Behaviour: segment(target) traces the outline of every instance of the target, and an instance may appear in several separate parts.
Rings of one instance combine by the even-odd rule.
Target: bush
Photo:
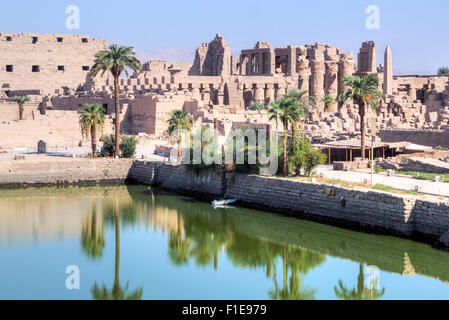
[[[126,136],[121,137],[120,148],[121,158],[133,158],[136,152],[137,140],[134,136],[130,137]],[[99,155],[101,157],[113,157],[115,152],[115,136],[111,134],[103,137],[100,141],[103,141],[103,146],[101,151]]]
[[[443,150],[443,147],[442,146],[439,146],[435,147],[435,150]]]
[[[191,136],[190,155],[189,164],[187,164],[187,168],[191,171],[198,175],[203,172],[207,171],[222,172],[224,171],[224,156],[221,152],[220,147],[217,140],[214,138],[213,134],[207,126],[202,125],[199,130],[200,130],[199,134],[201,134],[202,141],[201,142],[201,153],[207,146],[211,151],[210,156],[214,159],[216,155],[221,154],[221,163],[217,163],[207,164],[204,161],[202,156],[201,159],[201,163],[194,163],[193,135]]]
[[[378,174],[379,173],[385,171],[380,165],[376,164],[374,167],[374,172]]]
[[[325,163],[327,159],[325,155],[319,150],[313,147],[309,139],[305,137],[294,141],[290,144],[289,153],[289,170],[296,169],[296,174],[299,175],[302,168],[306,176],[310,176],[315,168],[319,165]]]
[[[120,147],[120,151],[122,159],[123,158],[134,158],[136,153],[137,139],[133,136],[127,137],[129,136],[125,136],[121,138]]]
[[[115,148],[115,140],[114,135],[110,134],[112,135],[105,136],[100,140],[103,142],[103,146],[99,155],[99,157],[112,157],[114,156]]]

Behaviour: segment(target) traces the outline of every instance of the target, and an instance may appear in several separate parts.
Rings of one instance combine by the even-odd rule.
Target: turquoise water
[[[254,210],[240,208],[214,209],[207,203],[161,192],[148,193],[143,186],[118,186],[114,187],[53,188],[0,191],[0,299],[212,299],[449,299],[449,254],[426,245],[391,237],[369,235]],[[80,275],[72,272],[66,273],[67,266],[76,266]],[[79,279],[79,288],[74,279]]]

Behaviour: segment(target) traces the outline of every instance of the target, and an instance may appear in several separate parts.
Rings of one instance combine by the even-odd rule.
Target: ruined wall
[[[449,130],[392,130],[386,129],[379,131],[378,135],[383,141],[390,142],[396,142],[407,141],[415,144],[433,147],[441,146],[445,148],[449,148]]]
[[[6,33],[0,33],[0,88],[8,87],[13,90],[40,90],[45,93],[55,94],[55,90],[65,86],[75,89],[85,84],[88,79],[89,71],[94,62],[96,52],[106,49],[106,41],[102,39],[93,39],[86,35],[52,34],[34,34],[24,33],[20,34]]]
[[[77,111],[61,111],[51,110],[47,111],[46,115],[41,115],[36,105],[29,105],[25,106],[24,120],[18,122],[17,109],[17,104],[0,104],[0,107],[3,112],[0,113],[0,138],[0,149],[27,148],[36,148],[39,141],[42,140],[47,142],[47,148],[76,147],[82,141],[84,146],[90,146],[90,139],[83,138],[80,130],[79,121],[79,115]],[[113,134],[113,122],[112,118],[108,116],[105,123],[104,134]]]
[[[231,53],[226,41],[224,37],[219,34],[217,34],[213,41],[208,44],[204,44],[198,48],[196,54],[194,64],[190,72],[190,75],[215,76],[229,76],[231,73]]]

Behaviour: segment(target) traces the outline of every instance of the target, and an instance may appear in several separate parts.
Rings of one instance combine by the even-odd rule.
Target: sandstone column
[[[289,53],[288,58],[288,75],[292,76],[293,75],[296,73],[296,48],[293,46],[288,46]]]
[[[345,88],[342,81],[343,78],[354,74],[354,58],[353,53],[349,52],[351,53],[343,54],[340,56],[339,67],[339,90],[338,88],[339,93],[343,92]]]
[[[276,65],[275,59],[276,57],[274,48],[270,48],[270,52],[269,56],[270,62],[269,67],[269,71],[270,75],[274,76],[276,72],[275,67],[275,63]]]
[[[254,96],[254,100],[257,101],[263,102],[265,101],[265,97],[264,86],[261,84],[256,84],[256,87]]]
[[[310,76],[311,74],[309,66],[309,62],[306,57],[306,53],[305,52],[299,57],[298,62],[299,71],[298,78],[298,88],[302,91],[309,91],[310,87],[309,80],[310,82]]]
[[[393,75],[392,58],[392,54],[391,49],[389,45],[388,44],[385,51],[384,62],[384,83],[383,90],[385,95],[392,95],[393,91],[392,86],[393,88]]]
[[[274,84],[267,84],[266,95],[266,101],[268,104],[274,102],[275,99]]]
[[[334,99],[337,98],[338,92],[338,65],[337,61],[326,61],[325,66],[325,94],[330,96],[334,98]]]
[[[317,110],[321,111],[324,110],[324,104],[321,100],[324,95],[324,55],[322,51],[316,49],[312,49],[311,72],[311,76],[310,83],[311,81],[310,90],[310,95],[314,99]]]

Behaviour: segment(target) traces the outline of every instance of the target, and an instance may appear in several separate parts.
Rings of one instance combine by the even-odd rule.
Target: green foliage
[[[378,173],[383,172],[386,170],[384,169],[379,165],[377,163],[374,167],[374,172],[378,174]]]
[[[332,106],[335,104],[336,100],[333,97],[329,95],[325,95],[321,100],[325,105],[325,110],[329,112],[333,111],[332,110]]]
[[[259,101],[253,101],[255,102],[251,102],[248,107],[248,110],[255,111],[256,111],[260,114],[261,112],[267,108],[267,106],[263,103]]]
[[[84,109],[79,111],[80,115],[79,124],[80,122],[80,127],[83,137],[89,137],[89,134],[95,133],[95,135],[102,134],[104,128],[105,120],[105,115],[102,106],[99,104],[86,104]]]
[[[133,136],[126,136],[121,139],[120,145],[121,157],[124,158],[134,158],[136,153],[137,139]]]
[[[434,179],[434,177],[439,176],[441,177],[441,181],[444,182],[446,181],[449,182],[449,174],[442,174],[433,172],[429,172],[409,171],[395,171],[396,174],[408,175],[416,179],[423,180],[430,180],[430,181]]]
[[[392,187],[385,185],[380,184],[376,184],[372,189],[377,190],[388,192],[404,194],[417,195],[421,195],[419,194],[421,193],[410,190],[402,190],[396,189]]]
[[[113,134],[105,136],[100,140],[103,142],[103,146],[101,151],[99,155],[101,157],[112,157],[114,156],[115,148],[115,139]]]
[[[199,130],[200,130],[199,135],[200,134],[202,138],[201,143],[201,151],[207,147],[211,151],[210,155],[213,159],[216,155],[221,154],[221,163],[206,164],[202,156],[201,159],[201,163],[194,163],[193,135],[191,138],[192,142],[190,148],[190,161],[187,165],[188,169],[198,175],[199,174],[206,171],[222,172],[224,169],[224,155],[221,151],[217,140],[213,136],[210,131],[211,131],[206,125],[202,125]]]
[[[290,169],[296,168],[296,174],[299,175],[301,169],[304,169],[305,176],[310,176],[312,172],[317,166],[326,162],[326,156],[319,150],[313,147],[310,141],[306,136],[301,139],[293,140],[290,145],[289,152],[289,165]]]
[[[449,75],[449,67],[445,66],[444,67],[440,67],[438,70],[438,75],[442,76],[443,75]]]
[[[93,77],[97,76],[101,71],[101,77],[106,72],[110,71],[114,77],[118,78],[123,71],[124,71],[128,77],[128,73],[127,68],[129,68],[136,72],[141,71],[142,67],[140,61],[135,57],[135,53],[133,51],[133,47],[121,46],[114,44],[109,47],[109,50],[97,52],[95,56],[95,61],[93,66],[90,72]]]
[[[437,150],[443,150],[443,147],[442,146],[438,146],[433,149]]]
[[[276,119],[276,124],[279,119],[282,121],[284,134],[283,143],[283,153],[284,157],[281,162],[283,165],[283,172],[284,176],[288,175],[288,126],[291,122],[293,131],[293,140],[298,139],[299,138],[298,125],[315,106],[307,95],[307,91],[301,91],[295,88],[289,90],[287,94],[280,97],[275,102],[271,104],[271,108],[268,111],[271,115],[270,119]]]
[[[174,110],[169,114],[171,118],[167,121],[168,123],[168,127],[169,135],[176,131],[179,135],[181,133],[180,132],[185,130],[190,131],[193,125],[193,120],[189,112],[188,111],[180,110]]]
[[[343,84],[348,87],[348,88],[341,93],[338,98],[339,103],[342,104],[349,99],[353,99],[362,109],[366,104],[370,106],[378,113],[378,108],[379,100],[385,100],[386,98],[384,94],[378,90],[379,84],[379,80],[376,74],[369,74],[361,78],[358,76],[347,76],[342,79]]]
[[[13,98],[15,102],[19,104],[19,106],[23,106],[26,102],[32,101],[31,100],[28,96],[24,95],[20,95],[18,96],[14,96],[14,98]]]
[[[121,138],[120,146],[121,158],[133,158],[135,155],[137,144],[137,140],[134,136],[129,137],[125,136]],[[113,157],[115,150],[115,136],[113,134],[102,137],[103,145],[102,149],[100,153],[100,157]]]

